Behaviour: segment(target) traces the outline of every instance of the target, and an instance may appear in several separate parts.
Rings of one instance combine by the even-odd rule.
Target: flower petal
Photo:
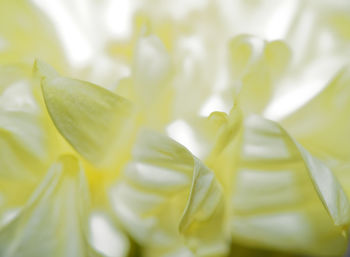
[[[350,217],[350,207],[349,202],[343,190],[331,171],[320,161],[311,155],[301,146],[292,139],[278,124],[253,115],[246,122],[244,141],[244,146],[232,201],[232,234],[236,240],[246,243],[252,243],[266,247],[315,255],[339,255],[344,253],[348,241],[343,237],[344,227],[349,225]]]
[[[11,222],[0,231],[0,252],[2,256],[98,256],[89,249],[84,237],[84,228],[80,218],[85,216],[84,212],[88,203],[87,192],[87,186],[77,160],[71,156],[65,156],[51,167],[43,182],[33,194],[27,204],[14,220]]]
[[[223,227],[225,218],[224,196],[220,185],[213,174],[200,160],[195,157],[184,147],[167,137],[156,133],[147,131],[141,134],[133,152],[133,160],[125,170],[125,179],[118,183],[111,191],[111,199],[117,215],[131,235],[140,243],[146,247],[152,249],[153,254],[157,252],[166,252],[179,251],[184,247],[178,232],[185,238],[186,246],[190,248],[196,256],[212,255],[219,256],[228,251]]]
[[[100,164],[110,158],[111,150],[115,147],[116,141],[125,127],[126,120],[131,116],[131,105],[127,100],[112,93],[105,89],[93,84],[86,82],[57,76],[44,78],[42,82],[42,91],[44,96],[45,102],[51,117],[57,128],[64,137],[81,155],[91,162]]]
[[[291,58],[291,51],[284,41],[278,41],[280,40],[268,42],[256,37],[245,35],[240,35],[233,38],[230,42],[229,47],[231,75],[234,85],[239,85],[239,98],[243,111],[250,113],[261,113],[271,99],[274,88],[273,87],[273,82],[276,81],[288,66]]]
[[[61,68],[64,68],[66,64],[63,50],[59,44],[60,41],[55,33],[55,30],[49,20],[43,14],[40,10],[36,8],[32,2],[20,0],[15,2],[11,1],[0,1],[0,63],[3,64],[19,64],[18,63],[30,65],[36,57],[44,58],[48,61],[53,62]]]
[[[57,162],[52,165],[43,181],[37,188],[27,203],[14,219],[0,230],[0,255],[11,257],[64,256],[123,256],[128,250],[128,243],[114,232],[113,224],[106,233],[109,233],[107,237],[111,245],[108,249],[95,239],[99,232],[96,227],[96,222],[102,223],[107,221],[106,217],[93,215],[91,211],[88,185],[84,173],[77,159],[71,155],[63,155]],[[110,253],[119,253],[119,255],[110,255]],[[116,247],[126,249],[112,249]],[[91,226],[87,225],[90,221]]]
[[[350,71],[349,67],[345,67],[338,72],[324,89],[310,101],[302,107],[282,121],[283,126],[288,128],[290,132],[301,144],[305,146],[314,154],[322,158],[329,156],[347,162],[350,155],[350,139],[349,135],[350,127],[350,122],[349,118],[350,112]]]

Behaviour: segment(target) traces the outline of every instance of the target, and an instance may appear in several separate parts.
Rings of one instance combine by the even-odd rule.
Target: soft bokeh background
[[[350,33],[349,1],[343,0],[283,0],[240,0],[236,1],[224,0],[215,1],[201,0],[166,1],[148,0],[111,0],[107,1],[77,0],[32,0],[47,15],[52,23],[70,66],[75,69],[83,70],[82,76],[86,79],[108,87],[114,86],[119,79],[129,74],[128,60],[120,58],[133,48],[132,43],[138,28],[147,23],[151,24],[154,33],[162,38],[169,50],[181,46],[183,51],[191,52],[187,58],[185,70],[189,71],[196,61],[205,61],[211,58],[211,54],[217,58],[224,58],[226,45],[231,38],[240,34],[253,35],[269,41],[282,39],[286,41],[291,48],[293,53],[292,66],[296,78],[290,79],[284,78],[274,96],[274,100],[265,111],[267,117],[277,119],[297,108],[322,89],[335,73],[347,60],[350,49],[349,45]],[[208,100],[208,104],[203,107],[201,114],[208,114],[212,110],[227,110],[228,106],[217,95],[229,86],[228,75],[219,66],[211,83],[215,94]],[[172,41],[176,37],[177,42]]]
[[[253,59],[258,57],[263,46],[263,40],[271,41],[283,40],[291,50],[281,49],[278,58],[285,56],[285,63],[276,63],[280,68],[286,66],[289,71],[279,74],[256,94],[261,99],[266,99],[268,104],[262,111],[265,117],[278,121],[301,106],[323,89],[348,62],[350,54],[350,2],[346,0],[263,0],[239,0],[235,1],[225,0],[214,1],[204,0],[163,1],[151,0],[104,0],[97,1],[87,0],[32,0],[35,4],[50,20],[57,35],[57,39],[65,55],[68,66],[64,73],[110,88],[115,88],[120,80],[130,75],[133,51],[138,37],[143,34],[150,33],[157,35],[164,43],[168,51],[174,54],[174,60],[181,74],[175,84],[180,85],[179,93],[185,102],[190,102],[201,116],[207,116],[213,111],[230,111],[234,94],[231,88],[240,88],[240,82],[234,83],[239,76],[233,77],[228,68],[227,61],[229,55],[228,46],[233,38],[239,35],[249,35],[248,44],[252,51],[249,58],[254,65],[267,65]],[[197,154],[199,148],[191,138],[191,131],[182,120],[178,120],[169,126],[168,133]],[[263,75],[253,71],[252,76],[264,81]],[[193,94],[198,95],[198,100],[185,98],[192,98]],[[178,112],[187,112],[178,106]],[[243,48],[237,48],[237,52],[244,52]],[[187,85],[181,90],[181,84]]]

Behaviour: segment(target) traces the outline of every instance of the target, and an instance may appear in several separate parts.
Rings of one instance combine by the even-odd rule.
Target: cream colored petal
[[[27,204],[14,220],[0,230],[0,251],[2,256],[27,256],[88,256],[98,256],[89,248],[84,235],[84,215],[88,204],[87,191],[87,186],[77,160],[71,156],[65,156],[51,167],[43,182],[33,194]]]
[[[151,35],[152,36],[141,37],[138,41],[135,51],[133,68],[133,72],[135,87],[138,93],[140,98],[148,104],[155,100],[153,98],[158,96],[160,91],[162,91],[167,83],[171,74],[171,61],[170,57],[161,41],[158,37]]]
[[[185,239],[185,246],[192,250],[195,256],[220,256],[228,251],[224,230],[225,211],[224,204],[224,196],[220,185],[212,172],[204,164],[181,145],[167,137],[150,131],[145,131],[140,135],[133,152],[133,159],[126,169],[123,180],[113,187],[110,194],[113,207],[118,217],[132,236],[145,247],[160,254],[156,256],[167,256],[170,252],[177,251],[184,247],[181,236]]]
[[[0,226],[8,222],[8,217],[12,217],[25,203],[37,185],[44,175],[51,162],[62,148],[57,137],[59,135],[53,131],[47,116],[40,101],[37,97],[37,91],[31,76],[30,69],[25,66],[14,65],[12,66],[0,66],[0,73],[0,165],[0,193],[1,197],[0,206]]]
[[[52,78],[60,76],[54,68],[43,61],[39,59],[35,59],[33,66],[33,71],[32,69],[33,76],[39,78],[40,80],[44,77],[45,78]]]
[[[213,112],[207,117],[197,117],[188,121],[187,123],[173,123],[177,126],[171,126],[167,133],[179,142],[183,144],[192,151],[196,151],[196,156],[200,157],[205,163],[215,174],[220,183],[223,187],[225,194],[231,194],[232,189],[233,177],[236,171],[241,149],[243,125],[243,118],[242,113],[239,107],[235,106],[231,110],[229,114],[222,112]],[[187,130],[182,130],[182,127],[176,125],[185,125]],[[185,136],[187,132],[190,136]],[[188,138],[191,140],[186,140]]]
[[[346,67],[337,73],[323,90],[316,96],[307,103],[281,122],[299,142],[312,152],[321,158],[329,158],[328,156],[344,161],[347,161],[350,155],[350,139],[349,135],[350,127],[350,122],[349,118],[350,112],[350,69]]]
[[[291,51],[285,42],[279,40],[268,42],[257,37],[245,35],[239,35],[232,39],[229,44],[229,51],[230,75],[233,81],[234,85],[238,86],[239,96],[239,100],[244,111],[250,113],[261,113],[265,108],[273,95],[274,89],[274,83],[283,73],[289,65],[291,57]]]
[[[16,1],[2,0],[0,2],[0,64],[24,64],[31,65],[35,58],[43,58],[51,63],[55,63],[60,69],[64,69],[65,67],[64,53],[60,46],[58,37],[56,37],[55,30],[50,22],[39,9],[34,6],[30,1],[20,0]]]
[[[130,249],[130,243],[128,238],[124,232],[120,230],[109,213],[105,211],[100,210],[96,210],[89,214],[89,241],[92,247],[98,252],[105,257],[126,257],[131,255],[129,253]]]
[[[16,257],[75,256],[126,256],[128,249],[128,243],[123,235],[116,231],[116,227],[108,222],[108,228],[104,230],[104,235],[100,234],[103,228],[103,224],[108,221],[105,216],[96,215],[91,212],[90,204],[89,191],[84,173],[77,159],[73,156],[69,155],[65,155],[52,165],[43,181],[34,192],[28,202],[12,221],[0,229],[0,256]],[[102,239],[109,240],[110,246],[108,248],[100,243]],[[99,226],[95,226],[97,222]]]
[[[166,123],[168,123],[172,116],[173,94],[172,80],[173,74],[173,70],[172,61],[168,52],[160,39],[153,35],[139,37],[135,48],[132,66],[132,73],[130,78],[127,78],[120,81],[117,87],[116,92],[129,97],[136,102],[142,117],[143,123],[152,128],[157,129],[162,129]]]
[[[289,136],[277,123],[253,116],[247,119],[245,126],[243,150],[232,201],[232,234],[235,240],[248,244],[252,244],[275,249],[320,256],[330,256],[343,254],[347,245],[347,241],[343,234],[350,221],[350,206],[346,195],[335,177],[328,167],[309,153]]]
[[[87,82],[60,77],[48,77],[43,79],[42,84],[42,89],[46,105],[53,121],[59,131],[70,144],[83,156],[88,160],[96,164],[100,164],[106,161],[111,161],[111,154],[114,154],[113,150],[125,127],[126,121],[131,117],[131,104],[126,100],[96,85]]]
[[[49,145],[56,140],[49,140],[49,136],[50,132],[47,125],[47,121],[44,116],[39,103],[36,98],[35,93],[35,89],[27,69],[19,66],[0,66],[0,79],[1,83],[0,96],[0,146],[1,150],[0,163],[0,175],[1,179],[29,180],[34,181],[43,174],[51,159],[53,152]]]

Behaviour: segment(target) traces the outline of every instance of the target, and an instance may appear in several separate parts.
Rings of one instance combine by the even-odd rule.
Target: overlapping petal
[[[291,52],[286,43],[280,40],[277,40],[269,42],[253,36],[244,35],[240,35],[233,38],[229,44],[229,51],[230,73],[233,82],[233,86],[239,93],[239,98],[243,111],[250,113],[261,113],[265,108],[271,99],[275,88],[275,84],[289,65],[291,57]]]
[[[103,88],[88,82],[81,81],[57,76],[47,76],[42,79],[42,89],[45,102],[51,117],[57,128],[67,141],[83,156],[88,160],[96,164],[113,161],[114,156],[110,156],[118,143],[122,140],[120,136],[125,130],[125,123],[132,114],[132,107],[129,101]]]
[[[75,157],[67,155],[61,157],[56,163],[52,165],[45,178],[32,195],[28,202],[7,225],[0,230],[0,252],[2,256],[34,256],[104,256],[103,253],[98,253],[89,241],[88,220],[90,214],[89,199],[89,192],[84,173]]]
[[[317,256],[326,256],[341,255],[346,249],[347,241],[344,235],[349,224],[350,212],[350,205],[347,197],[334,175],[327,166],[307,152],[302,146],[294,141],[280,126],[275,123],[256,116],[252,116],[246,120],[243,150],[232,201],[233,210],[231,226],[234,239],[249,244],[260,245],[264,247],[270,247],[281,250],[305,253]]]
[[[29,1],[0,0],[0,64],[20,63],[21,67],[0,67],[0,256],[124,256],[130,253],[130,246],[125,234],[118,229],[120,224],[140,249],[135,256],[226,256],[230,253],[234,256],[270,256],[275,253],[262,250],[247,250],[239,245],[276,250],[276,256],[292,253],[317,256],[340,256],[345,252],[350,215],[350,207],[346,193],[350,193],[348,123],[349,97],[349,71],[347,66],[348,42],[349,4],[341,0],[335,4],[325,1],[199,1],[145,1],[133,6],[133,30],[127,38],[119,39],[108,34],[110,29],[100,28],[110,17],[90,17],[93,9],[108,8],[108,3],[79,2],[86,13],[77,8],[61,19],[71,24],[80,23],[71,31],[81,32],[86,44],[81,44],[84,62],[66,65],[60,42],[49,22]],[[260,113],[276,120],[283,116],[278,112],[294,94],[300,104],[308,100],[306,89],[318,90],[336,70],[340,70],[321,92],[281,122],[293,138],[276,123],[255,116],[247,118],[240,113]],[[34,63],[34,79],[30,78],[27,67],[37,57],[47,60],[61,71],[83,80],[62,77],[51,67],[40,61]],[[183,133],[176,130],[176,124],[184,125],[189,132],[188,149],[195,149],[195,154],[159,132],[166,132],[182,144]],[[65,9],[76,8],[75,4],[63,1],[55,7]],[[135,136],[144,126],[157,132],[142,132],[135,144]],[[96,34],[89,27],[100,27]],[[235,241],[229,250],[231,235]],[[65,155],[52,164],[61,153]],[[65,48],[71,39],[65,38]],[[94,81],[100,86],[82,80]]]
[[[310,101],[283,120],[282,124],[289,129],[292,135],[301,143],[313,152],[322,158],[329,156],[344,161],[348,159],[350,152],[348,131],[350,130],[350,123],[348,118],[350,110],[350,92],[349,88],[350,78],[350,71],[348,67],[344,67],[335,75],[324,89]]]
[[[146,35],[139,38],[135,47],[135,50],[131,67],[131,76],[125,78],[120,81],[116,89],[117,94],[119,94],[134,102],[137,107],[144,125],[162,130],[165,124],[167,124],[172,117],[173,106],[174,98],[173,100],[174,89],[172,84],[173,72],[173,67],[172,60],[164,45],[156,35]]]
[[[37,91],[31,78],[30,71],[24,66],[1,66],[0,71],[1,82],[0,105],[0,146],[1,150],[0,165],[0,193],[2,196],[2,200],[0,204],[0,220],[6,219],[6,213],[8,213],[24,204],[28,197],[42,177],[60,148],[59,140],[50,137],[55,135],[52,130],[41,104],[37,97]]]
[[[171,256],[177,252],[186,251],[192,256],[191,252],[186,247],[192,250],[195,256],[219,256],[227,252],[227,248],[224,227],[225,214],[224,197],[221,187],[214,175],[200,160],[195,157],[185,148],[169,138],[157,133],[146,131],[140,135],[133,151],[133,158],[124,171],[124,178],[117,183],[111,190],[110,196],[115,212],[128,231],[146,250],[148,256]]]
[[[63,69],[66,63],[63,51],[59,43],[58,37],[56,37],[55,30],[50,21],[41,11],[28,1],[24,0],[15,1],[7,0],[0,0],[0,64],[22,64],[31,65],[35,58],[43,58],[51,63],[53,62],[62,69]]]

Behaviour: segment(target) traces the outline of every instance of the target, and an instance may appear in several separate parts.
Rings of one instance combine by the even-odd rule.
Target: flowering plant
[[[44,1],[0,0],[0,255],[10,257],[73,256],[148,256],[152,257],[201,256],[339,256],[345,255],[350,218],[350,166],[349,157],[350,72],[347,56],[349,52],[350,4],[345,1],[194,1],[71,1],[52,1],[49,6]],[[128,16],[130,29],[127,35],[116,35],[115,29],[121,26],[123,20],[112,20],[119,7]]]

